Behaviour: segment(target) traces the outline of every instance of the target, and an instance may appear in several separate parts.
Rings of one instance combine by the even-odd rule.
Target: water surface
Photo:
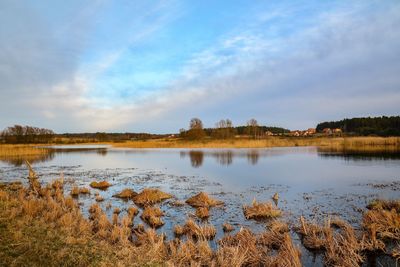
[[[203,190],[226,203],[224,207],[211,209],[211,215],[209,222],[217,226],[218,234],[216,240],[222,236],[221,225],[226,221],[238,227],[246,226],[257,232],[264,230],[265,222],[246,220],[242,212],[242,205],[250,204],[253,199],[260,201],[270,201],[273,194],[277,192],[280,197],[277,204],[284,212],[284,219],[292,224],[296,224],[300,214],[311,220],[321,221],[331,216],[339,216],[347,220],[359,229],[362,213],[367,203],[374,198],[400,198],[400,154],[351,154],[321,151],[313,147],[250,149],[126,149],[105,146],[54,146],[50,154],[32,163],[42,182],[47,182],[59,177],[61,173],[67,182],[67,193],[73,185],[86,186],[93,180],[106,180],[114,184],[106,191],[98,191],[107,200],[101,203],[104,209],[109,205],[125,209],[134,203],[112,198],[112,195],[127,187],[138,191],[150,187],[156,187],[174,195],[175,199],[164,202],[160,207],[166,214],[163,220],[167,223],[158,231],[165,232],[171,238],[172,229],[174,224],[183,224],[186,218],[193,216],[195,210],[189,206],[177,207],[170,204],[175,200],[183,200]],[[22,161],[8,160],[0,161],[0,181],[11,181],[20,180],[26,182],[27,170]],[[80,196],[79,200],[85,213],[94,200],[93,194],[89,196]],[[321,261],[318,257],[312,263],[309,252],[305,251],[306,262],[319,266]],[[136,216],[134,224],[142,221]],[[107,211],[111,215],[112,209]]]

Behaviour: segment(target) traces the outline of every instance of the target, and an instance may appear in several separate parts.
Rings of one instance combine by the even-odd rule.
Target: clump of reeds
[[[90,192],[88,188],[84,187],[80,188],[76,186],[74,186],[71,190],[71,196],[78,196],[80,194],[90,194]]]
[[[393,209],[397,210],[395,211],[399,213],[400,213],[400,200],[388,200],[380,199],[376,199],[372,201],[367,205],[368,210],[369,209],[374,210],[386,210],[390,211]]]
[[[142,213],[141,216],[142,219],[151,226],[156,228],[161,226],[165,224],[164,223],[161,218],[164,214],[162,210],[160,208],[156,207],[147,206]]]
[[[216,234],[216,230],[214,226],[210,224],[199,225],[195,223],[192,219],[188,219],[190,220],[187,220],[184,226],[184,232],[187,236],[198,239],[212,239],[214,238]]]
[[[132,218],[138,214],[139,212],[138,208],[133,206],[129,207],[127,210],[128,216]]]
[[[393,240],[400,240],[400,214],[397,210],[395,206],[390,205],[387,203],[378,208],[377,207],[364,213],[363,218],[363,228],[367,230],[370,234],[372,242],[375,240],[375,236],[382,240],[388,239]],[[385,207],[393,207],[389,210]]]
[[[297,228],[297,230],[302,236],[302,243],[306,248],[313,249],[324,250],[324,261],[327,266],[357,266],[364,261],[362,254],[363,247],[356,235],[354,229],[346,222],[335,218],[334,223],[329,220],[322,226],[305,222],[304,218],[301,216],[300,224]],[[334,231],[333,227],[339,228],[338,230]]]
[[[400,245],[398,242],[396,246],[392,251],[391,256],[397,260],[398,261],[400,261]]]
[[[243,209],[246,219],[270,218],[273,218],[281,216],[282,212],[271,203],[269,202],[263,203],[259,203],[255,200],[254,199],[251,206],[244,206]]]
[[[223,223],[222,227],[224,232],[230,232],[234,230],[234,226],[226,222],[224,223]]]
[[[172,198],[172,195],[169,194],[161,191],[162,190],[149,188],[150,189],[145,189],[134,197],[133,200],[136,204],[142,206],[153,205],[153,204],[161,202],[167,199]]]
[[[205,219],[209,217],[210,216],[209,211],[210,210],[206,207],[199,207],[196,209],[196,213],[195,213],[197,217],[201,219]]]
[[[174,228],[174,234],[179,237],[180,236],[181,236],[185,234],[185,230],[184,227],[183,227],[180,225],[175,225]]]
[[[186,203],[193,207],[211,207],[224,204],[223,202],[212,198],[208,196],[208,194],[204,192],[201,192],[194,196],[193,196],[186,200]]]
[[[131,189],[126,188],[128,189],[123,189],[122,191],[117,194],[113,195],[113,197],[115,197],[125,199],[133,199],[137,194],[136,192]]]
[[[102,181],[98,182],[96,181],[94,181],[90,183],[90,185],[92,188],[101,189],[106,189],[112,185],[110,183],[106,181]]]

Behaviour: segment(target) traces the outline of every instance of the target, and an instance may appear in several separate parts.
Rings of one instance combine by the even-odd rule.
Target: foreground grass
[[[254,148],[277,147],[314,146],[324,148],[339,149],[351,151],[363,150],[370,151],[400,151],[400,137],[334,137],[269,137],[264,139],[239,139],[219,140],[209,139],[189,141],[175,138],[176,139],[160,139],[131,141],[120,143],[110,143],[115,147],[138,148]]]
[[[153,228],[146,228],[141,224],[133,225],[133,218],[138,215],[137,209],[114,212],[111,222],[98,204],[94,204],[89,208],[90,218],[83,217],[77,201],[63,191],[63,180],[57,180],[45,187],[41,187],[33,170],[30,171],[30,187],[26,188],[19,184],[1,184],[0,189],[0,266],[7,266],[234,266],[302,266],[299,248],[293,244],[288,226],[285,222],[274,219],[268,222],[264,231],[258,234],[253,233],[250,229],[243,228],[234,234],[227,234],[219,241],[216,249],[211,249],[208,240],[214,238],[217,230],[212,224],[198,224],[189,218],[184,225],[175,226],[176,239],[167,240],[163,234],[157,234]],[[346,222],[339,219],[328,219],[322,226],[308,221],[301,217],[299,225],[293,229],[299,233],[303,246],[322,255],[326,266],[360,266],[366,259],[366,254],[385,255],[400,260],[400,248],[398,244],[400,240],[400,201],[385,201],[377,200],[369,205],[370,210],[364,213],[361,230],[356,231]],[[141,218],[146,214],[149,219],[163,216],[156,203],[163,200],[159,194],[146,194]],[[210,207],[223,204],[209,197],[203,192],[187,200],[189,205],[204,207]],[[270,217],[271,203],[254,203],[251,212],[254,217]],[[244,207],[245,216],[249,211],[249,207]],[[160,201],[148,201],[154,198]],[[138,196],[148,191],[143,190]],[[178,238],[185,235],[185,239]]]

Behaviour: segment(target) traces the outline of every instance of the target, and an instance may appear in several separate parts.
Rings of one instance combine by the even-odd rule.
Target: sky
[[[213,127],[218,120],[229,118],[236,125],[244,125],[253,117],[262,125],[279,126],[291,129],[304,129],[315,126],[318,122],[365,116],[400,115],[400,0],[329,1],[325,0],[237,1],[233,0],[205,1],[176,0],[116,1],[101,0],[85,1],[76,0],[64,1],[41,0],[37,1],[0,0],[0,130],[12,125],[18,124],[49,128],[59,133],[70,132],[136,132],[173,133],[188,127],[191,118],[198,116],[206,127]]]

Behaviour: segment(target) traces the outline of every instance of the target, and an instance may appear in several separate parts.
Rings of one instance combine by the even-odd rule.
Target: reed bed
[[[0,144],[0,158],[19,157],[24,156],[24,157],[28,156],[47,155],[49,150],[45,148],[35,147],[37,146],[31,145],[16,145]]]
[[[177,237],[186,236],[167,241],[164,234],[159,234],[152,228],[147,229],[141,224],[133,224],[133,218],[138,212],[138,208],[131,206],[126,214],[116,208],[110,220],[97,202],[91,205],[88,218],[84,217],[76,200],[69,195],[64,194],[63,179],[56,180],[52,184],[44,186],[37,182],[37,177],[32,169],[29,187],[13,187],[11,183],[0,186],[0,262],[6,266],[145,266],[302,266],[299,247],[293,244],[289,227],[285,222],[274,219],[268,220],[264,231],[257,234],[246,228],[242,228],[234,234],[226,234],[217,244],[216,249],[211,249],[208,240],[213,239],[217,231],[212,224],[199,224],[189,218],[184,225],[175,225],[174,230]],[[365,260],[367,252],[381,253],[399,260],[400,217],[396,202],[381,200],[368,207],[372,208],[365,212],[363,217],[362,228],[357,231],[345,221],[338,218],[327,219],[323,225],[307,222],[302,216],[299,224],[295,229],[301,237],[302,244],[310,249],[323,253],[325,266],[360,266]],[[157,220],[163,216],[163,212],[157,207],[146,205],[141,215],[142,219],[155,227]],[[264,203],[253,203],[253,207]]]
[[[269,218],[273,218],[281,216],[282,212],[276,207],[274,207],[272,203],[268,202],[264,203],[259,203],[254,199],[251,206],[244,206],[243,209],[244,214],[247,220],[248,219],[256,219]]]
[[[207,139],[201,140],[195,140],[191,141],[179,139],[156,139],[141,141],[131,141],[119,143],[110,143],[115,147],[140,148],[253,148],[276,147],[314,146],[324,148],[329,148],[338,150],[357,151],[391,151],[395,152],[400,150],[400,137],[331,137],[327,136],[307,137],[276,137],[274,136],[261,139],[251,139],[239,138],[224,140]]]

